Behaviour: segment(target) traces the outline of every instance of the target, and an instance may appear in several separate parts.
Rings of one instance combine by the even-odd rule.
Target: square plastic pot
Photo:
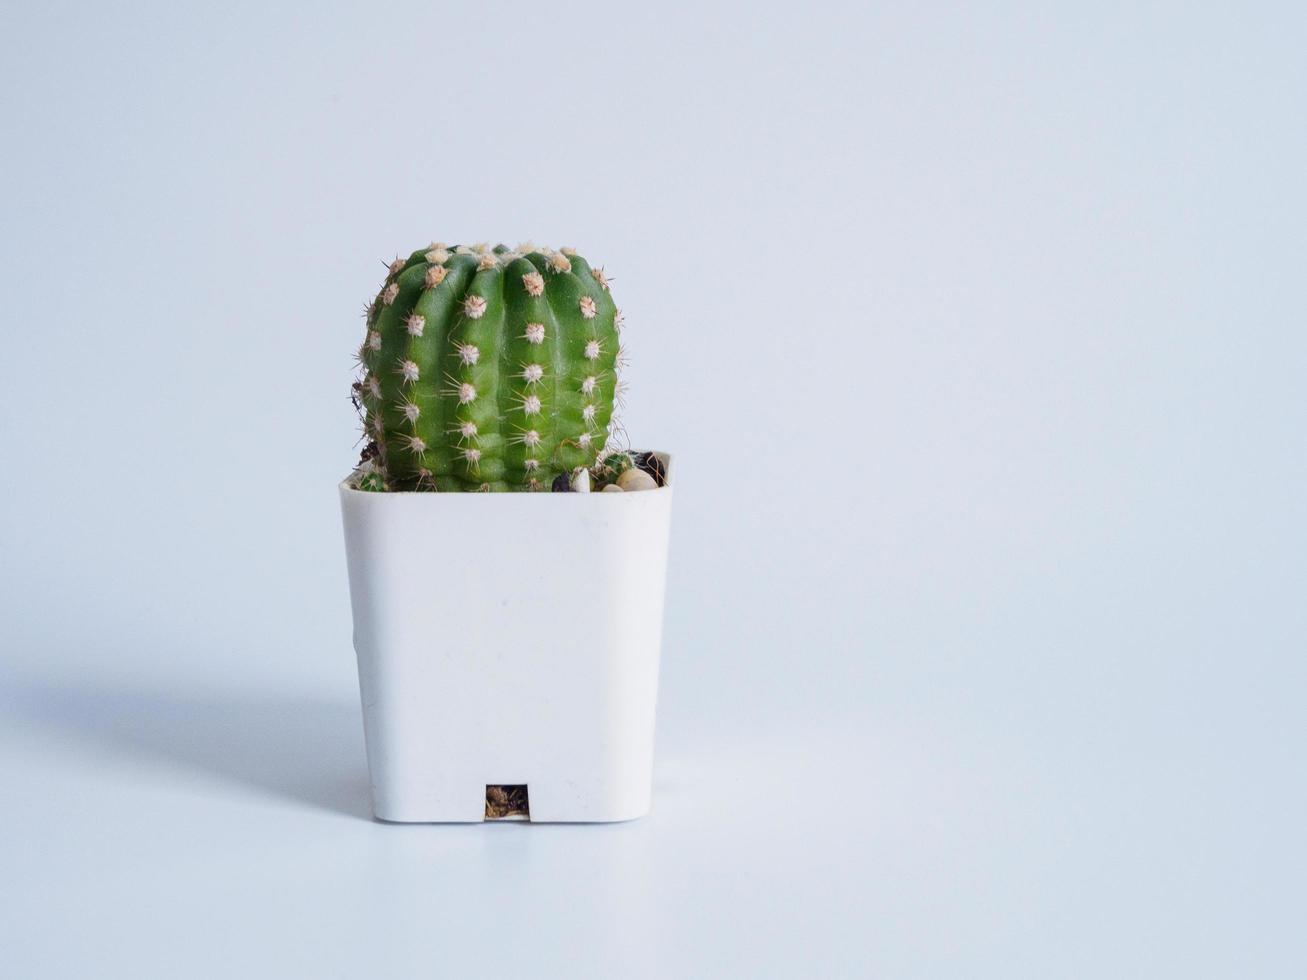
[[[650,808],[656,703],[672,493],[670,457],[659,453],[669,475],[664,488],[630,493],[372,493],[340,486],[357,657],[374,812],[380,820],[403,822],[471,822],[485,820],[487,786],[525,785],[532,822],[618,821],[643,816]]]

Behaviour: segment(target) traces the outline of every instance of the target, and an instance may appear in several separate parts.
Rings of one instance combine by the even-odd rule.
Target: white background
[[[6,4],[0,12],[0,201],[5,473],[0,488],[0,972],[16,978],[532,976],[591,977],[1299,977],[1303,975],[1305,586],[1307,20],[1299,4],[425,4],[225,4]],[[349,361],[386,260],[436,239],[572,244],[612,273],[633,356],[627,426],[635,443],[678,455],[654,814],[627,826],[394,827],[370,821],[335,485],[355,459]],[[524,575],[569,574],[567,555],[539,555]],[[544,638],[562,658],[587,632]]]

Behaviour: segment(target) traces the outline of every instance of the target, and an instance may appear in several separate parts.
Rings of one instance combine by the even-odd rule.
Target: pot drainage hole
[[[488,784],[486,788],[485,807],[485,820],[530,820],[528,789],[527,784]]]

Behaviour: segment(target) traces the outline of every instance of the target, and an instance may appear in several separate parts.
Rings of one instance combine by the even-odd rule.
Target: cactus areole
[[[363,372],[353,387],[363,420],[367,445],[355,486],[365,490],[548,491],[556,476],[594,465],[609,442],[618,387],[620,313],[614,305],[604,273],[570,250],[432,244],[392,263],[381,290],[366,310],[367,330],[358,356]]]

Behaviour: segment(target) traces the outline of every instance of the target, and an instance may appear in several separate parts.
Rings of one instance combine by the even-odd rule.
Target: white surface
[[[1307,443],[1303,438],[1307,244],[1307,9],[1298,3],[545,5],[225,3],[0,4],[0,323],[4,344],[0,536],[0,974],[22,978],[480,977],[505,959],[541,977],[1293,978],[1307,975],[1302,925],[1307,591]],[[637,447],[673,446],[680,468],[672,536],[653,813],[613,826],[388,827],[370,822],[335,483],[353,459],[348,362],[388,258],[433,238],[568,243],[608,268],[632,349],[626,427]]]
[[[340,487],[374,815],[384,820],[405,822],[482,821],[488,784],[526,785],[533,822],[619,821],[644,816],[650,806],[656,705],[673,487],[603,497],[578,494],[372,493]],[[545,564],[546,556],[567,556],[556,568]],[[672,460],[660,452],[670,477]]]

